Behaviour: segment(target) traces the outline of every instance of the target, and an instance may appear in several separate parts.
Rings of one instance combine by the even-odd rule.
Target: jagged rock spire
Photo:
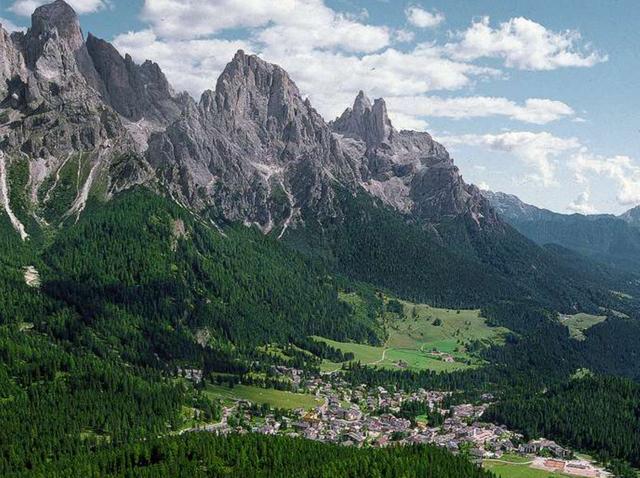
[[[73,52],[83,46],[84,40],[78,17],[73,8],[63,0],[56,0],[55,2],[37,7],[32,15],[31,37],[41,37],[52,34],[55,29],[59,37],[67,42]]]
[[[394,132],[393,127],[387,113],[386,104],[383,99],[376,99],[372,105],[369,99],[363,91],[359,91],[352,108],[347,108],[344,112],[332,125],[334,131],[348,137],[352,137],[364,141],[368,147],[376,147],[381,144],[390,142]]]

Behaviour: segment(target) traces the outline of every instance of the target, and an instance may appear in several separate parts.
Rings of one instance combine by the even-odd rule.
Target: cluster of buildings
[[[242,433],[251,432],[273,435],[280,434],[348,446],[365,446],[382,447],[392,444],[431,444],[445,448],[452,452],[465,454],[473,461],[480,463],[485,459],[499,459],[505,454],[518,454],[531,457],[531,466],[552,472],[559,471],[570,475],[599,478],[611,476],[607,472],[585,461],[573,459],[573,452],[552,441],[544,439],[525,441],[523,436],[496,424],[484,422],[482,416],[493,398],[490,394],[482,397],[482,404],[445,405],[449,392],[419,390],[415,392],[389,391],[382,387],[352,386],[336,375],[304,378],[303,372],[281,366],[276,373],[289,377],[298,390],[316,395],[324,403],[310,410],[297,409],[284,416],[266,415],[242,402],[224,410],[222,422],[204,429],[221,433],[238,432]],[[403,418],[403,405],[408,402],[418,402],[429,411],[425,419]],[[238,425],[238,420],[229,419],[235,412],[243,425]]]

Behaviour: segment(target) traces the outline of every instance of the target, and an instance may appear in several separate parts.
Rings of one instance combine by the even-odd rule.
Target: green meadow
[[[232,388],[224,385],[208,385],[205,392],[210,398],[221,399],[224,401],[231,401],[246,400],[254,403],[261,404],[265,403],[276,408],[291,409],[300,408],[309,409],[321,404],[323,400],[318,400],[315,396],[308,394],[295,393],[273,389],[268,389],[246,385],[237,385]]]
[[[583,313],[579,313],[574,315],[561,315],[559,319],[562,324],[566,326],[569,330],[571,337],[577,340],[583,340],[586,338],[584,332],[591,327],[606,320],[606,316],[599,316]]]
[[[509,331],[504,328],[488,326],[478,310],[462,310],[435,308],[425,304],[416,304],[401,301],[403,313],[385,313],[382,322],[388,337],[383,347],[335,341],[320,337],[314,337],[342,351],[353,353],[355,360],[364,364],[394,369],[431,370],[449,372],[479,365],[482,361],[472,352],[474,348],[503,343],[504,336]],[[342,299],[348,302],[357,310],[360,305],[355,294],[344,294]],[[322,371],[331,371],[339,369],[341,365],[326,361],[322,365]]]

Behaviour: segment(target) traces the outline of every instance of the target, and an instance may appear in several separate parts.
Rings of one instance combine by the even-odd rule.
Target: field
[[[340,342],[319,337],[315,337],[345,352],[354,353],[355,360],[365,364],[394,369],[408,368],[414,370],[454,371],[475,366],[482,362],[469,349],[501,343],[508,329],[488,326],[477,310],[458,310],[434,308],[424,304],[415,304],[402,301],[403,314],[386,313],[382,321],[389,338],[383,346],[377,346]],[[331,371],[340,368],[340,364],[324,361],[322,371]],[[349,295],[344,298],[354,307],[358,308],[357,297]]]
[[[247,400],[259,404],[267,403],[273,407],[278,408],[290,409],[301,408],[309,409],[321,404],[323,402],[312,395],[295,393],[246,385],[237,385],[232,388],[220,385],[208,385],[205,392],[209,397],[228,401]]]
[[[532,468],[525,464],[506,463],[495,460],[485,460],[483,464],[484,468],[491,471],[500,478],[551,478],[566,477],[570,475],[560,474],[562,473],[552,473],[545,471]]]
[[[584,340],[585,338],[584,332],[591,327],[606,320],[606,316],[599,316],[583,313],[579,313],[574,315],[564,315],[560,316],[560,322],[568,328],[570,333],[571,337],[577,340]]]

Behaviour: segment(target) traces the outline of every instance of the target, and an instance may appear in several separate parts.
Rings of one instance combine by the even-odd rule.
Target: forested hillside
[[[480,307],[497,301],[526,298],[550,310],[569,312],[573,310],[596,311],[600,305],[623,310],[631,306],[611,291],[634,292],[638,286],[633,275],[613,270],[560,248],[544,248],[537,246],[506,225],[502,231],[483,231],[475,229],[462,218],[443,223],[437,231],[409,222],[396,212],[364,194],[354,196],[343,191],[339,196],[340,211],[344,214],[333,221],[317,224],[310,216],[304,227],[287,233],[285,239],[289,244],[310,255],[324,257],[328,264],[345,275],[386,288],[401,296],[448,307]]]
[[[14,478],[30,476],[45,476],[52,478],[114,478],[135,476],[141,478],[220,478],[224,477],[315,478],[404,477],[463,478],[492,478],[492,474],[482,470],[462,457],[456,457],[443,450],[427,446],[393,447],[382,449],[360,449],[296,439],[255,435],[220,437],[207,433],[194,433],[181,436],[156,439],[120,447],[109,448],[91,455],[40,466],[28,473],[11,473],[3,476]]]
[[[554,438],[567,445],[595,453],[605,460],[613,458],[622,458],[638,466],[640,462],[640,388],[637,383],[622,379],[601,377],[585,377],[552,388],[545,393],[517,394],[491,407],[486,413],[486,418],[507,424],[519,430],[528,437],[536,438],[541,437]]]

